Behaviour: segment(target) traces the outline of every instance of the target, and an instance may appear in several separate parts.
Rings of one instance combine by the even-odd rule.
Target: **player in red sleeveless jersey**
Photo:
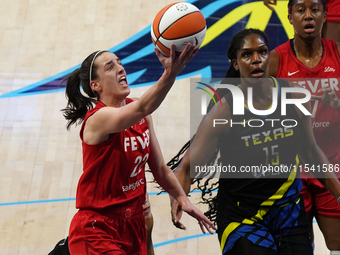
[[[69,247],[71,255],[82,254],[147,254],[145,218],[143,214],[143,206],[146,194],[145,164],[148,164],[155,178],[162,187],[179,201],[183,210],[198,220],[203,232],[207,230],[211,233],[214,226],[196,207],[191,204],[173,173],[166,165],[156,138],[150,114],[159,106],[172,86],[176,77],[197,52],[189,43],[180,55],[176,57],[174,44],[171,50],[171,56],[167,59],[156,48],[156,54],[165,69],[164,73],[155,85],[142,95],[140,99],[135,101],[127,97],[130,91],[125,72],[120,60],[116,55],[108,51],[97,51],[88,56],[83,62],[80,68],[75,70],[67,79],[66,92],[68,100],[67,108],[63,109],[64,115],[68,122],[68,128],[73,124],[82,123],[80,134],[83,150],[83,173],[78,183],[76,199],[76,206],[79,210],[72,219],[69,234]],[[82,85],[83,93],[79,90]]]
[[[314,135],[319,146],[328,158],[339,178],[340,176],[339,172],[340,160],[340,105],[339,101],[340,95],[340,44],[330,40],[323,39],[321,35],[323,24],[326,20],[325,4],[324,0],[290,0],[288,4],[289,13],[288,18],[294,29],[294,38],[274,49],[271,53],[270,75],[281,78],[287,78],[298,83],[303,87],[310,91],[314,100],[311,102],[312,106],[312,123]],[[340,198],[336,199],[310,173],[302,173],[304,186],[301,192],[303,195],[308,219],[311,223],[314,215],[325,238],[327,247],[331,250],[331,254],[340,254],[340,207],[338,203]],[[318,171],[318,169],[310,169],[310,172],[314,171]]]
[[[326,4],[326,8],[327,16],[326,22],[323,25],[323,29],[322,34],[324,38],[337,41],[338,42],[340,42],[340,0],[325,0]],[[263,0],[264,5],[265,5],[271,10],[275,9],[272,7],[275,6],[277,2],[277,0]]]

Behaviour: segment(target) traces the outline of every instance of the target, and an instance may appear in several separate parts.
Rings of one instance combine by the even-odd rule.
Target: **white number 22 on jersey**
[[[142,159],[142,156],[137,156],[134,163],[136,164],[134,169],[130,176],[130,177],[134,177],[138,175],[141,171],[142,170],[142,166],[147,162],[149,156],[148,152],[147,155],[146,153]]]

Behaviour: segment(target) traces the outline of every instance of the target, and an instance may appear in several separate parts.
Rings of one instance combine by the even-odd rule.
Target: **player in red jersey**
[[[290,81],[295,81],[310,91],[314,100],[312,103],[312,123],[314,135],[319,146],[328,158],[334,168],[335,172],[339,172],[340,162],[340,105],[339,101],[340,95],[340,44],[333,41],[321,38],[323,24],[326,20],[325,4],[324,0],[290,0],[288,4],[289,13],[288,18],[294,29],[294,38],[274,49],[271,53],[270,75],[281,78],[290,78]],[[326,244],[332,254],[340,254],[340,207],[338,203],[340,198],[336,199],[321,185],[319,181],[312,177],[311,173],[302,173],[304,186],[301,192],[303,195],[308,219],[312,225],[312,217],[315,216],[319,226],[325,238]],[[318,171],[317,166],[313,166],[317,168],[310,171]],[[340,177],[339,173],[336,174]]]
[[[178,57],[175,53],[175,46],[172,45],[171,56],[167,59],[156,48],[156,54],[165,69],[163,74],[156,84],[143,94],[140,99],[135,101],[127,97],[130,91],[125,72],[120,60],[116,55],[108,51],[97,51],[88,56],[83,62],[80,68],[76,69],[67,79],[66,92],[68,100],[67,108],[63,109],[64,115],[68,122],[68,128],[73,124],[82,123],[80,134],[83,150],[83,173],[78,183],[76,199],[76,206],[79,210],[72,219],[69,234],[69,247],[71,255],[82,254],[147,254],[146,235],[146,228],[142,205],[145,201],[146,184],[145,173],[145,164],[148,164],[155,178],[162,187],[179,201],[183,210],[198,220],[203,232],[207,229],[211,234],[214,226],[196,207],[191,204],[173,173],[165,164],[154,130],[150,114],[159,106],[172,86],[176,77],[197,52],[189,43]],[[82,85],[83,92],[79,91]]]
[[[327,19],[326,21],[323,25],[323,29],[322,33],[324,38],[337,41],[338,42],[340,42],[340,0],[325,0],[326,4]],[[263,0],[264,5],[265,5],[271,10],[273,10],[273,6],[275,6],[277,2],[277,0]]]

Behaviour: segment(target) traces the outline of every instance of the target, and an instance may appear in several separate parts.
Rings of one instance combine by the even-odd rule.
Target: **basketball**
[[[151,27],[151,39],[154,44],[164,55],[169,56],[171,44],[175,44],[176,48],[176,54],[180,54],[185,47],[187,43],[195,44],[197,49],[201,45],[205,37],[206,31],[206,22],[204,16],[197,7],[191,4],[183,2],[184,3],[173,3],[166,6],[157,13]]]

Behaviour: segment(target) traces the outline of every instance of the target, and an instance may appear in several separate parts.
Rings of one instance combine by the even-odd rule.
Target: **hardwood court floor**
[[[81,148],[79,137],[79,127],[67,131],[60,109],[66,106],[64,92],[0,98],[0,254],[11,255],[43,255],[48,253],[60,239],[68,235],[69,224],[76,211],[74,198],[78,179],[82,171]],[[172,0],[129,0],[125,1],[91,0],[56,1],[46,0],[2,0],[0,11],[0,95],[19,89],[78,65],[87,55],[96,50],[111,48],[148,26],[157,12]],[[183,232],[173,227],[170,220],[169,200],[166,195],[151,195],[150,199],[155,220],[153,238],[156,254],[221,254],[216,235],[195,238],[200,232],[198,224],[187,216],[182,217],[187,230]],[[177,81],[162,105],[153,115],[157,135],[166,161],[172,157],[190,137],[189,130],[189,81],[185,79]],[[328,254],[317,227],[316,255]],[[143,87],[132,90],[131,96],[140,96],[148,87]],[[158,191],[150,183],[148,187],[149,193]],[[181,241],[177,238],[194,237]],[[191,198],[197,203],[196,195]],[[171,241],[165,246],[165,241]]]

